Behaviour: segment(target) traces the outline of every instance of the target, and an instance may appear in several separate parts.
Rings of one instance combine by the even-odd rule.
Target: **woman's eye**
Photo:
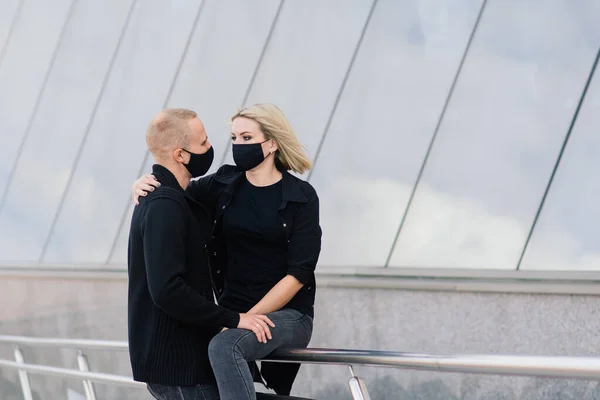
[[[247,141],[251,139],[251,137],[249,136],[244,136],[243,139],[245,141]]]
[[[231,138],[232,141],[235,141],[236,138],[233,136]]]

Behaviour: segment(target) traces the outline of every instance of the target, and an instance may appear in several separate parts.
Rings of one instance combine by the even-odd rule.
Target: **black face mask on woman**
[[[260,143],[248,144],[232,144],[232,151],[235,164],[242,170],[247,171],[257,167],[266,159],[263,152],[262,144],[269,140],[266,140]]]
[[[194,178],[202,176],[209,170],[212,164],[214,157],[214,151],[212,145],[205,153],[199,154],[193,153],[185,149],[181,149],[191,155],[188,164],[183,164],[186,168]]]

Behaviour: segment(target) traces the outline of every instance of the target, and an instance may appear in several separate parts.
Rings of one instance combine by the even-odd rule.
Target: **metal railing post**
[[[350,365],[349,367],[351,375],[352,376],[348,383],[351,393],[353,400],[371,400],[366,386],[363,380],[356,375],[352,366]]]
[[[90,372],[88,360],[86,355],[80,349],[77,358],[78,364],[80,371],[85,372]],[[86,395],[86,400],[96,400],[96,396],[94,387],[92,382],[88,380],[83,381],[84,388]]]
[[[23,394],[24,400],[33,400],[33,398],[30,384],[26,370],[18,370],[18,374]],[[15,361],[19,364],[24,364],[24,358],[20,348],[16,347],[14,351]]]

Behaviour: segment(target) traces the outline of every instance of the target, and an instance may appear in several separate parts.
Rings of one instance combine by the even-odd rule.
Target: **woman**
[[[284,114],[272,104],[258,104],[237,112],[232,118],[232,151],[236,166],[224,165],[214,174],[192,182],[187,190],[188,194],[214,212],[213,242],[209,252],[213,282],[220,305],[238,312],[266,314],[276,326],[271,329],[271,339],[265,342],[258,342],[251,331],[236,329],[224,330],[211,341],[209,348],[210,359],[219,389],[221,400],[256,399],[253,383],[256,371],[247,363],[265,357],[279,347],[307,347],[312,334],[315,281],[314,273],[321,246],[321,230],[319,224],[319,202],[317,194],[310,184],[295,177],[288,172],[304,173],[311,168],[311,162],[305,154]],[[279,394],[289,394],[300,365],[294,364],[262,363],[261,373],[267,384]],[[134,195],[143,195],[159,184],[149,176],[144,176],[134,183]]]

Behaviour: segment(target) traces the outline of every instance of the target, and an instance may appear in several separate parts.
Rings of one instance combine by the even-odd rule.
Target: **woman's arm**
[[[194,180],[191,180],[186,190],[187,194],[195,200],[205,204],[205,206],[212,206],[212,204],[207,204],[216,201],[211,194],[213,192],[211,189],[214,183],[214,178],[215,174],[211,174]]]
[[[321,249],[321,238],[322,234],[319,222],[319,200],[313,189],[311,200],[301,206],[296,216],[292,234],[290,235],[287,254],[287,275],[272,288],[249,312],[264,314],[280,310],[306,285],[311,283]]]
[[[186,191],[193,199],[199,202],[205,202],[209,196],[210,190],[213,181],[214,173],[196,180],[191,180]],[[159,181],[151,174],[146,174],[137,179],[132,186],[132,199],[137,206],[139,203],[139,197],[142,197],[153,191],[161,185]]]
[[[254,314],[267,314],[282,309],[298,292],[303,286],[293,275],[288,275],[281,280],[247,313]]]

